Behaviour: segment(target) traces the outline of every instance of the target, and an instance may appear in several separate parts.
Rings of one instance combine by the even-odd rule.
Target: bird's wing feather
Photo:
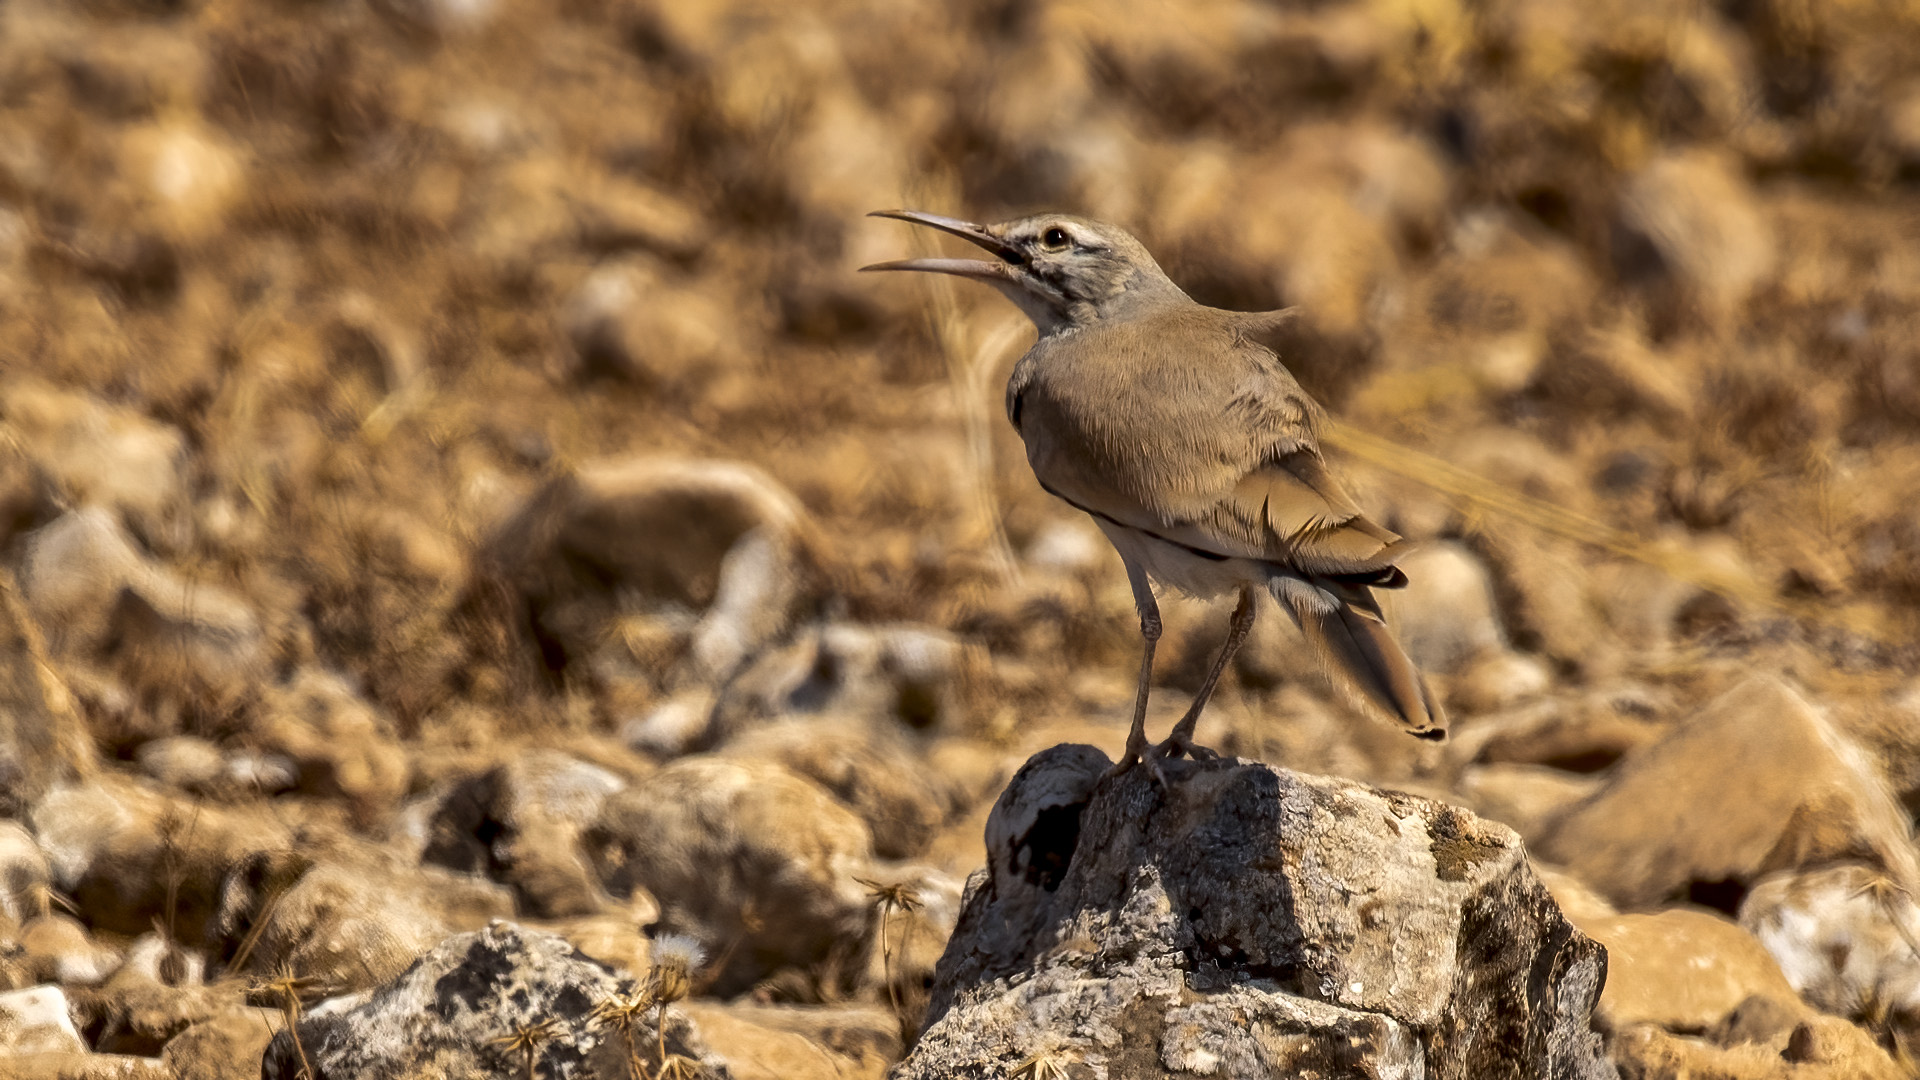
[[[1399,536],[1367,519],[1328,468],[1318,446],[1319,408],[1267,348],[1247,340],[1236,323],[1198,306],[1141,324],[1079,334],[1022,364],[1022,382],[1029,404],[1022,430],[1036,474],[1047,489],[1091,513],[1205,553],[1278,562],[1310,574],[1380,577],[1376,584],[1394,584],[1390,566],[1405,550]]]

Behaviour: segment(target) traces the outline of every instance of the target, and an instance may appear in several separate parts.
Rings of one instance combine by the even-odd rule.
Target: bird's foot
[[[1158,762],[1186,757],[1196,761],[1212,760],[1219,756],[1216,751],[1193,742],[1190,735],[1177,730],[1164,741],[1146,752],[1144,759],[1158,776]]]
[[[1126,747],[1119,760],[1106,771],[1100,778],[1102,782],[1121,776],[1141,762],[1150,751],[1143,735],[1138,738],[1130,737]]]

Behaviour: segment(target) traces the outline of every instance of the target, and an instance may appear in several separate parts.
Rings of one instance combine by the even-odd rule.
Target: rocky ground
[[[1657,0],[1114,4],[834,0],[13,0],[0,15],[0,1077],[882,1076],[1113,1077],[1321,1070],[1327,1075],[1835,1078],[1910,1076],[1919,1060],[1920,618],[1920,11],[1892,0]],[[1330,451],[1374,516],[1423,542],[1392,617],[1454,714],[1454,739],[1433,747],[1363,718],[1330,689],[1270,606],[1200,729],[1204,740],[1253,762],[1179,771],[1179,791],[1087,783],[1122,742],[1138,639],[1123,575],[1095,530],[1037,488],[999,411],[999,384],[1031,331],[986,290],[852,272],[931,242],[864,211],[903,205],[989,220],[1054,207],[1128,223],[1199,300],[1231,308],[1303,307],[1283,355],[1342,422]],[[1225,631],[1225,609],[1169,599],[1153,723],[1166,729]]]

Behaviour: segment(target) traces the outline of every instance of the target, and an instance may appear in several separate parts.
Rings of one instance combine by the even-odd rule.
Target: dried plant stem
[[[1022,325],[1016,321],[1003,322],[978,342],[969,342],[967,320],[962,316],[952,280],[943,274],[916,275],[930,291],[929,325],[942,354],[954,398],[961,415],[969,462],[965,510],[974,527],[985,535],[988,557],[1004,581],[1018,582],[1018,565],[1005,533],[994,484],[994,466],[986,381],[997,368],[997,360],[1017,342]],[[932,254],[932,239],[916,231],[914,243],[920,254]]]
[[[1362,461],[1454,497],[1479,510],[1496,513],[1557,536],[1575,540],[1657,568],[1675,578],[1731,599],[1750,602],[1792,616],[1882,641],[1887,629],[1866,611],[1794,602],[1743,576],[1732,575],[1691,552],[1649,542],[1581,514],[1532,497],[1434,457],[1331,419],[1323,429],[1323,442]]]

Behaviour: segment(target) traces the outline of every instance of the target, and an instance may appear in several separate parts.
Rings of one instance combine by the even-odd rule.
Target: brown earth
[[[58,982],[92,1051],[186,1060],[248,1076],[260,1010],[375,988],[447,936],[515,917],[637,969],[660,933],[701,938],[696,988],[719,1031],[830,1049],[821,1075],[874,1075],[904,1044],[840,1020],[789,1019],[775,1007],[887,1008],[910,1040],[994,797],[1028,753],[1063,741],[1120,747],[1138,639],[1120,564],[1084,519],[1037,487],[999,410],[1000,384],[1032,330],[987,290],[854,273],[932,242],[865,211],[901,205],[989,221],[1054,208],[1126,223],[1203,303],[1303,307],[1281,355],[1340,421],[1329,452],[1376,518],[1427,543],[1392,614],[1455,713],[1454,740],[1432,748],[1368,720],[1330,689],[1271,606],[1200,730],[1222,750],[1465,804],[1506,823],[1621,918],[1691,904],[1737,916],[1755,883],[1861,879],[1848,902],[1785,911],[1784,884],[1716,938],[1753,934],[1799,995],[1761,1035],[1616,1002],[1615,1058],[1629,1076],[1673,1076],[1688,1068],[1798,1077],[1872,1051],[1908,1068],[1920,1044],[1912,827],[1920,779],[1920,8],[1890,0],[1351,2],[1044,3],[835,0],[20,0],[0,7],[0,797],[0,990]],[[1634,1001],[1722,1004],[1782,984],[1769,969],[1728,988],[1687,980],[1765,959],[1745,942],[1712,964],[1679,961],[1713,942],[1659,938],[1632,966]],[[1170,599],[1153,717],[1163,732],[1225,631],[1225,609]],[[1871,941],[1875,975],[1808,965]]]

